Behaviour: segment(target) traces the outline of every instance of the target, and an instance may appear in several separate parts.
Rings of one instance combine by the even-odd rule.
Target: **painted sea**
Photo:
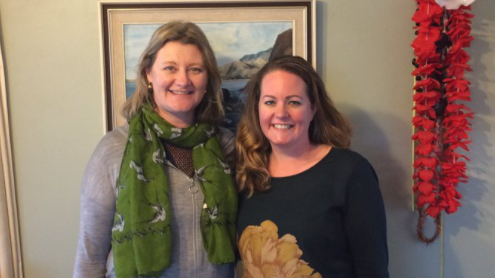
[[[249,79],[238,79],[234,80],[226,80],[222,81],[222,88],[224,96],[224,100],[225,118],[223,121],[222,126],[226,127],[235,133],[242,112],[243,106],[245,100],[245,96],[243,90],[247,83]],[[128,98],[134,93],[136,85],[134,81],[126,81],[126,97]]]
[[[129,98],[134,92],[136,88],[136,83],[133,81],[126,81],[126,99],[130,99]]]

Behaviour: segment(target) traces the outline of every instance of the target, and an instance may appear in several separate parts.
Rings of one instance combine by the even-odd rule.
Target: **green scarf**
[[[235,232],[235,221],[237,213],[237,198],[229,168],[225,161],[215,127],[204,123],[198,123],[186,128],[175,128],[158,115],[150,106],[146,105],[130,122],[129,134],[117,184],[117,201],[112,234],[112,246],[116,277],[148,277],[159,276],[170,264],[172,239],[171,230],[171,206],[169,198],[169,187],[164,167],[167,162],[164,148],[160,138],[180,147],[193,148],[192,155],[195,176],[205,197],[201,217],[200,227],[204,246],[210,262],[216,264],[230,263],[234,261]]]

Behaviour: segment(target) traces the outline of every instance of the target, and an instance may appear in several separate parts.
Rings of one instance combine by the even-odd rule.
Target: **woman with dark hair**
[[[180,22],[169,22],[155,31],[139,62],[135,94],[124,104],[123,113],[128,123],[106,134],[97,147],[87,166],[82,182],[80,232],[75,266],[74,277],[233,277],[233,269],[235,241],[235,221],[237,213],[237,198],[229,165],[233,161],[234,139],[232,132],[216,126],[223,117],[221,82],[214,54],[206,37],[199,27],[192,23]]]
[[[350,145],[351,127],[334,106],[326,92],[323,82],[310,64],[301,57],[286,56],[267,63],[247,85],[246,90],[248,95],[245,112],[239,124],[236,144],[237,164],[236,181],[243,195],[240,201],[238,220],[239,248],[245,277],[388,277],[388,257],[385,212],[376,174],[367,160],[357,153],[348,149]]]

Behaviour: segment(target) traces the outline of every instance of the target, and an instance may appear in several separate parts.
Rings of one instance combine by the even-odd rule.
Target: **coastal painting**
[[[224,106],[226,115],[222,125],[235,133],[245,98],[243,90],[249,79],[266,63],[277,56],[293,54],[293,23],[289,21],[274,21],[272,22],[239,22],[217,23],[213,22],[203,23],[197,23],[206,35],[214,51],[222,78],[222,90],[224,94]],[[153,33],[162,24],[124,24],[124,53],[126,90],[126,98],[134,94],[137,64],[140,56],[147,44]]]
[[[103,55],[102,55],[104,95],[107,115],[106,126],[108,131],[127,122],[121,112],[123,104],[134,92],[137,62],[155,30],[164,23],[176,20],[194,22],[204,31],[215,53],[223,81],[224,104],[226,115],[223,125],[235,132],[245,97],[243,92],[248,80],[268,61],[280,55],[296,55],[302,57],[316,67],[316,14],[316,0],[275,0],[183,1],[139,2],[128,0],[102,0],[99,5],[101,18]]]

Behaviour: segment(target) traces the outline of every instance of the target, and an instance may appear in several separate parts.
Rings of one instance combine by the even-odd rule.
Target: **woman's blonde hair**
[[[122,115],[129,121],[140,109],[144,103],[150,103],[153,107],[156,106],[153,96],[153,92],[149,92],[148,87],[147,73],[151,68],[155,61],[157,53],[165,44],[171,41],[175,41],[196,46],[202,55],[208,78],[208,82],[205,96],[195,110],[195,119],[198,121],[207,122],[216,124],[220,122],[224,115],[222,103],[221,77],[217,65],[214,53],[205,35],[199,27],[195,23],[177,21],[173,21],[163,25],[156,30],[152,36],[146,48],[139,59],[135,93],[124,103],[122,110]]]
[[[324,144],[341,148],[349,148],[352,132],[351,126],[335,107],[327,93],[323,82],[311,65],[301,57],[293,56],[285,56],[269,62],[250,80],[245,89],[247,100],[243,115],[238,126],[236,144],[236,180],[240,191],[248,191],[250,197],[255,192],[266,191],[269,187],[269,174],[268,169],[271,150],[270,142],[262,132],[259,119],[259,103],[261,92],[261,83],[267,74],[276,70],[282,70],[297,75],[306,83],[306,92],[310,100],[312,107],[316,111],[312,122],[309,127],[309,139],[312,144]]]

